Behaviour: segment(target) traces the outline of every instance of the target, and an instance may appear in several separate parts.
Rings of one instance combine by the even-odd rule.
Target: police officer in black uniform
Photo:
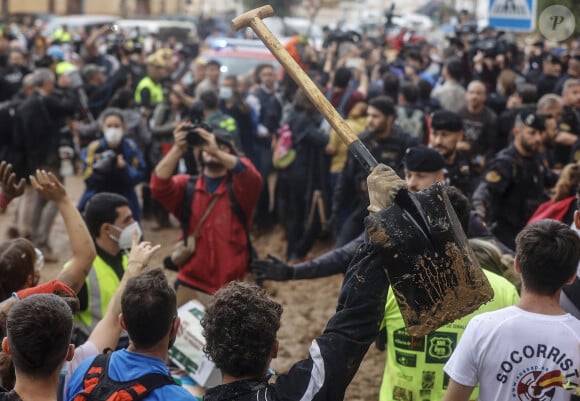
[[[378,162],[386,165],[402,173],[402,159],[407,149],[418,144],[417,140],[404,132],[394,124],[395,114],[395,107],[393,101],[386,96],[378,96],[369,102],[367,114],[367,129],[359,137]],[[358,236],[363,230],[363,219],[367,215],[368,197],[366,183],[366,177],[368,173],[350,153],[349,153],[341,178],[335,191],[332,213],[335,218],[347,217],[338,234],[336,246],[342,246]]]
[[[512,144],[499,152],[497,156],[491,161],[485,173],[482,181],[477,188],[473,196],[473,205],[477,211],[492,228],[493,233],[508,247],[515,249],[515,238],[518,233],[526,224],[528,220],[540,204],[547,200],[546,188],[552,187],[557,182],[557,176],[549,169],[545,167],[539,151],[542,139],[542,132],[545,128],[543,118],[533,111],[524,111],[517,116],[513,131],[514,135],[514,140]]]
[[[555,93],[555,87],[559,79],[560,73],[561,75],[562,65],[561,61],[555,54],[551,53],[544,58],[542,68],[542,73],[538,76],[536,81],[529,82],[537,84],[537,98],[539,99],[544,95],[550,93]]]
[[[464,153],[457,150],[457,144],[463,140],[463,119],[457,114],[447,110],[438,110],[431,115],[431,131],[429,139],[429,146],[439,152],[445,160],[445,168],[444,166],[446,184],[454,186],[461,190],[469,198],[473,192],[475,179],[468,156]]]
[[[560,131],[575,135],[580,139],[580,79],[571,78],[565,82],[563,90],[563,97],[564,105],[559,127]],[[567,164],[570,158],[575,161],[576,146],[571,147],[557,144],[555,148],[555,163],[560,168]]]

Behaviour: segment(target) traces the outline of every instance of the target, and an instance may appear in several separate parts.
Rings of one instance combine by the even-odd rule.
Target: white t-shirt
[[[580,349],[580,321],[569,314],[554,316],[527,312],[515,306],[511,306],[500,310],[475,316],[469,323],[460,341],[444,369],[447,374],[457,383],[467,386],[474,386],[480,382],[479,400],[490,401],[568,401],[573,391],[563,388],[568,384],[579,384]]]
[[[65,389],[68,384],[68,381],[72,374],[83,361],[88,358],[94,356],[98,355],[100,353],[95,344],[90,341],[87,341],[80,346],[75,348],[75,352],[72,360],[65,363],[61,372],[61,375],[65,377],[63,377],[64,383],[62,388]]]
[[[560,297],[560,306],[567,312],[571,314],[580,320],[580,310],[578,306],[574,304],[570,298],[562,290]],[[575,222],[571,222],[570,228],[576,232],[580,237],[580,230],[576,227]],[[580,263],[577,270],[577,276],[580,277]]]

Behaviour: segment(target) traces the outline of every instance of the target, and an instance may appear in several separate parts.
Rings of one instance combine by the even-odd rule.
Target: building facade
[[[228,0],[108,0],[104,1],[98,0],[1,0],[2,15],[9,15],[15,13],[46,13],[63,15],[72,14],[97,14],[116,15],[126,17],[165,14],[179,14],[190,13],[194,15],[210,15],[219,14],[236,9],[238,1]]]

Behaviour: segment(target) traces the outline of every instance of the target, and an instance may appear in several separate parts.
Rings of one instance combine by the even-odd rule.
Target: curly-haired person
[[[390,264],[384,248],[368,243],[359,245],[358,251],[346,273],[335,314],[328,323],[323,333],[312,342],[308,358],[298,362],[286,373],[279,376],[275,383],[269,383],[267,373],[271,360],[277,356],[278,348],[277,332],[280,326],[282,307],[267,297],[265,291],[253,285],[236,282],[232,282],[215,294],[202,322],[206,344],[206,353],[222,372],[222,384],[206,391],[204,401],[214,401],[227,399],[231,401],[254,400],[342,400],[346,390],[370,345],[376,338],[383,315],[386,296],[389,283],[383,267]],[[375,168],[369,177],[369,191],[372,199],[387,199],[398,190],[394,188],[398,179],[393,171],[389,172],[384,169]],[[372,178],[380,177],[389,182],[386,186],[374,187]]]
[[[270,360],[276,357],[278,349],[277,332],[280,327],[280,321],[283,309],[280,304],[268,298],[264,290],[257,286],[241,282],[232,282],[217,293],[215,300],[203,321],[203,325],[207,338],[205,350],[219,366],[223,371],[225,376],[241,377],[245,376],[262,377],[266,376]]]

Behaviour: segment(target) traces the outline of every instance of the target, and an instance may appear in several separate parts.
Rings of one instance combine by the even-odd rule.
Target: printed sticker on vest
[[[405,353],[403,352],[397,351],[395,352],[396,356],[396,359],[397,363],[403,366],[410,367],[416,367],[416,364],[417,356],[413,354]]]
[[[448,360],[456,346],[457,342],[457,333],[441,332],[435,332],[427,336],[427,344],[426,363],[432,363],[443,364]]]
[[[408,332],[406,328],[401,328],[394,331],[393,336],[393,341],[395,348],[403,349],[407,350],[416,351],[424,351],[425,346],[424,341],[425,343],[424,337],[419,338],[417,337],[412,337]]]

